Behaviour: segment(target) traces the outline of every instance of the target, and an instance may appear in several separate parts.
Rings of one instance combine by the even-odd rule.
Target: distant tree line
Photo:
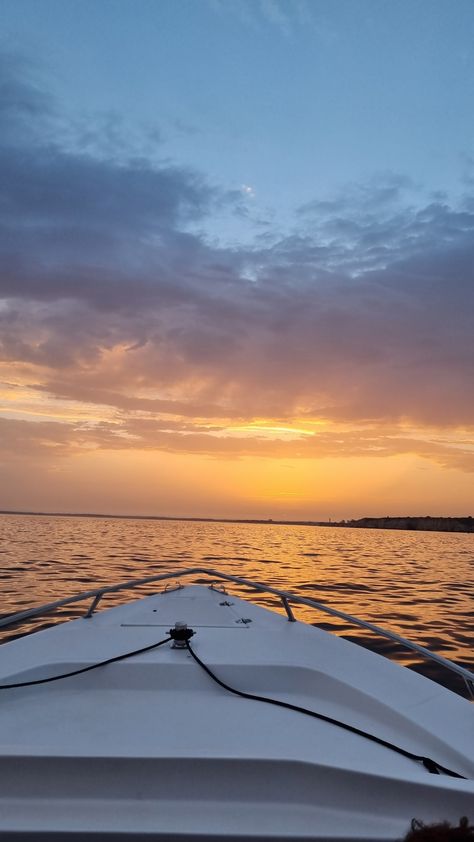
[[[388,517],[366,517],[358,519],[345,521],[340,524],[348,527],[410,530],[431,531],[462,532],[474,532],[474,519],[472,516],[462,517],[443,517],[419,516]]]

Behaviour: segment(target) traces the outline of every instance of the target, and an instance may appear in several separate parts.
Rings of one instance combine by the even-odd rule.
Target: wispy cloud
[[[223,18],[229,16],[251,31],[260,32],[267,26],[286,38],[293,38],[303,29],[312,29],[317,36],[327,37],[328,32],[327,26],[320,20],[320,16],[316,14],[314,4],[309,3],[305,0],[297,0],[291,3],[280,0],[235,0],[231,3],[220,0],[207,0],[211,10]]]
[[[266,20],[278,28],[282,34],[288,37],[292,32],[292,27],[291,18],[285,7],[276,0],[260,0],[261,13]]]

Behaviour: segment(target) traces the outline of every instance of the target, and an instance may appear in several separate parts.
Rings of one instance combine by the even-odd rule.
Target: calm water
[[[466,667],[474,669],[474,535],[261,525],[31,516],[0,516],[0,576],[2,583],[2,615],[100,585],[198,565],[254,579],[313,598],[397,632]],[[308,608],[294,608],[298,619],[333,629],[458,689],[436,666],[418,664],[413,654],[341,623],[329,622],[322,613]],[[281,610],[280,605],[269,598],[231,586],[232,592]],[[131,597],[123,594],[104,600],[104,607]],[[66,616],[76,616],[82,609],[74,608]],[[11,629],[2,639],[12,635]]]

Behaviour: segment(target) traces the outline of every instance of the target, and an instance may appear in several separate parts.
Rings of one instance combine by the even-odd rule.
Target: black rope
[[[464,776],[445,767],[430,758],[415,754],[374,735],[348,724],[321,713],[284,701],[249,693],[235,689],[217,677],[210,669],[196,654],[187,640],[186,645],[189,652],[194,659],[207,674],[219,685],[226,690],[243,698],[263,702],[304,714],[342,728],[350,732],[379,744],[408,758],[421,763],[430,773],[437,774],[443,773],[451,777],[466,779]]]
[[[171,636],[158,642],[145,647],[104,660],[70,672],[41,679],[37,679],[29,681],[0,685],[0,690],[7,689],[13,689],[44,684],[62,679],[71,677],[112,663],[117,662],[136,655],[152,650],[170,641]]]

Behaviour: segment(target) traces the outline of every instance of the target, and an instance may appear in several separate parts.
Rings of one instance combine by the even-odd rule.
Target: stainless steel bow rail
[[[301,604],[318,610],[398,643],[455,673],[463,679],[470,697],[474,699],[474,673],[463,667],[393,632],[309,598],[284,591],[250,580],[207,568],[194,567],[169,573],[159,574],[87,591],[33,608],[9,615],[0,619],[0,628],[5,628],[52,612],[61,607],[92,599],[84,617],[91,618],[103,596],[125,590],[130,590],[143,585],[171,579],[179,579],[186,576],[204,575],[212,579],[232,582],[262,593],[271,594],[280,599],[290,622],[296,622],[290,603]],[[209,587],[214,588],[214,582]]]

